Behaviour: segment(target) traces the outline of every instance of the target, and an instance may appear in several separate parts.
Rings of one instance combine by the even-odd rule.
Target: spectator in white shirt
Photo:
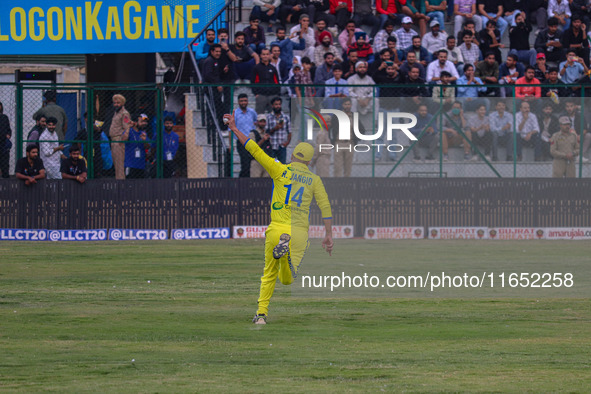
[[[437,59],[433,61],[428,65],[427,71],[427,75],[426,82],[435,82],[440,80],[440,76],[442,71],[448,71],[451,75],[450,82],[454,82],[460,77],[453,63],[447,60],[447,51],[442,49],[436,52]]]
[[[448,36],[446,32],[440,30],[440,26],[438,20],[433,20],[430,24],[431,31],[423,36],[422,41],[422,45],[426,48],[428,52],[434,55],[436,51],[445,47],[447,38]]]
[[[308,57],[313,60],[314,56],[314,52],[316,41],[315,33],[310,24],[310,17],[306,14],[302,14],[299,19],[299,24],[291,28],[290,33],[290,38],[293,42],[298,43],[301,38],[305,39],[306,49],[302,51],[297,50],[293,50],[294,56]],[[301,36],[299,33],[301,30]]]
[[[541,155],[540,130],[536,115],[530,112],[530,103],[523,101],[520,107],[520,111],[516,114],[515,121],[517,137],[516,152],[517,150],[517,161],[521,161],[522,157],[522,146],[526,146],[533,147],[535,151],[535,160],[537,161],[541,160]]]
[[[40,155],[45,166],[47,179],[62,179],[60,168],[61,166],[61,159],[65,159],[65,156],[63,155],[64,145],[58,142],[59,138],[56,132],[57,123],[57,119],[53,117],[49,117],[47,120],[47,127],[40,137],[40,141],[48,141],[46,142],[40,142]]]
[[[558,19],[562,31],[566,31],[570,27],[571,17],[572,16],[568,0],[549,0],[548,7],[548,18],[555,17]]]

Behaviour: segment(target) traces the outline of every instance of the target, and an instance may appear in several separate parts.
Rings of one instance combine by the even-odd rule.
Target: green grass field
[[[7,392],[348,392],[410,391],[585,392],[591,391],[591,310],[589,298],[565,299],[452,299],[326,298],[292,297],[290,288],[279,284],[271,301],[270,324],[256,327],[250,321],[255,310],[262,265],[263,241],[192,241],[72,243],[0,243],[0,391]],[[591,265],[588,242],[572,242],[530,242],[443,241],[400,241],[394,245],[400,258],[439,259],[443,256],[476,255],[485,263],[516,258],[527,246],[530,258],[544,260],[579,258]],[[338,241],[333,258],[337,265],[364,240]]]

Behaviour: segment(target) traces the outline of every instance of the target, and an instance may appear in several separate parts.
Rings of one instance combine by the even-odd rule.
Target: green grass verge
[[[69,243],[0,243],[0,391],[37,392],[300,392],[453,391],[546,392],[553,391],[588,392],[591,388],[591,340],[589,299],[354,299],[292,297],[289,287],[278,285],[271,303],[270,325],[259,327],[249,323],[255,310],[263,256],[263,241],[196,241]],[[520,255],[525,245],[542,259],[554,256],[576,256],[589,259],[587,242],[539,242],[534,249],[531,242],[433,241],[403,241],[396,244],[399,257],[429,259],[471,253],[491,262]],[[335,263],[359,246],[361,239],[337,243]]]

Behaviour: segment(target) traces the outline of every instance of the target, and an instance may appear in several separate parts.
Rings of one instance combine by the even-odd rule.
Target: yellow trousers
[[[285,285],[290,285],[297,276],[298,270],[308,245],[308,229],[293,228],[290,226],[271,223],[265,234],[266,238],[265,245],[265,266],[261,282],[257,314],[263,314],[268,315],[268,308],[270,300],[273,294],[277,278]],[[280,240],[280,236],[285,233],[290,234],[291,238],[289,251],[286,255],[279,259],[274,259],[273,254],[273,250]]]

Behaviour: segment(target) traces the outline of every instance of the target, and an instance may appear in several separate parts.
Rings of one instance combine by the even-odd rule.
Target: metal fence
[[[99,179],[80,185],[73,181],[45,180],[32,187],[26,187],[22,181],[8,180],[0,182],[0,228],[59,229],[99,229],[112,228],[157,229],[225,227],[240,225],[268,225],[272,182],[268,179],[206,179],[130,180],[126,182],[104,179]],[[354,179],[326,179],[325,184],[333,209],[334,224],[339,225],[354,225],[358,236],[362,236],[364,227],[381,226],[478,226],[501,227],[591,227],[591,203],[588,197],[591,181],[584,179],[411,179],[358,178]],[[322,224],[319,208],[312,206],[310,224]]]
[[[12,132],[10,143],[0,139],[0,170],[3,176],[14,174],[15,160],[24,156],[26,145],[37,142],[29,138],[32,129],[37,126],[34,115],[49,108],[43,96],[49,91],[56,91],[56,103],[64,110],[68,126],[58,132],[67,157],[69,144],[81,143],[88,167],[89,178],[113,178],[118,161],[126,168],[126,177],[155,178],[177,177],[198,178],[236,177],[250,174],[251,158],[238,148],[223,126],[223,113],[240,111],[237,98],[242,94],[256,115],[265,114],[266,119],[272,118],[270,101],[276,95],[282,99],[282,114],[290,118],[291,141],[283,153],[288,161],[292,150],[299,141],[308,141],[318,146],[323,142],[334,146],[324,151],[323,159],[314,161],[312,169],[324,177],[467,177],[508,178],[553,177],[553,161],[550,137],[559,132],[558,117],[567,114],[572,120],[572,131],[579,141],[577,154],[569,163],[576,177],[583,178],[591,175],[591,164],[586,163],[591,154],[590,116],[585,116],[591,108],[591,104],[585,96],[585,85],[541,85],[543,97],[522,99],[515,96],[516,85],[486,85],[488,90],[473,98],[456,97],[461,86],[450,87],[454,92],[451,96],[431,85],[348,86],[354,112],[360,112],[357,124],[364,126],[352,143],[351,153],[337,151],[338,119],[322,112],[328,108],[339,109],[348,97],[324,97],[333,85],[265,85],[244,83],[221,85],[68,85],[0,84],[0,100]],[[143,114],[148,118],[145,130],[135,130],[146,134],[145,140],[129,138],[119,141],[110,138],[114,110],[112,103],[114,94],[122,94],[134,128],[139,116]],[[424,103],[430,121],[412,130],[417,142],[398,130],[390,141],[386,134],[388,112],[418,114]],[[484,119],[490,119],[501,102],[512,122],[504,137],[491,130],[475,130],[483,121],[478,118],[478,107],[484,105]],[[523,101],[527,103],[539,129],[531,141],[524,139],[518,122]],[[179,136],[179,145],[172,156],[167,155],[164,120],[168,115],[174,120],[173,133]],[[125,145],[123,158],[113,158],[112,150]],[[384,136],[368,141],[362,139],[374,137],[382,125]],[[244,129],[245,133],[257,132],[254,123]],[[462,113],[460,117],[454,115],[454,106],[460,105]],[[138,160],[133,160],[138,147],[141,152]],[[354,90],[367,88],[362,96]],[[435,130],[434,138],[429,135],[431,126]],[[261,136],[270,130],[260,127]],[[495,97],[502,90],[507,97]],[[386,151],[391,144],[396,152]],[[365,112],[356,110],[365,106]]]

